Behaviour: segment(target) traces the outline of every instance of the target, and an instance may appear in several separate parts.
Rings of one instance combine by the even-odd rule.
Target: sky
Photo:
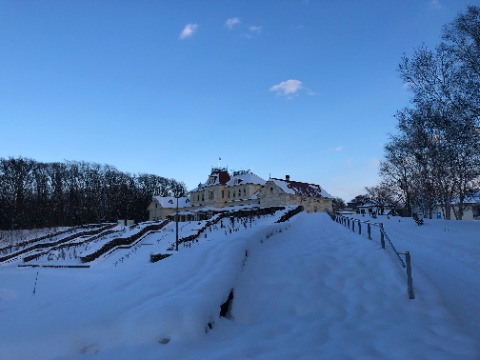
[[[189,190],[206,180],[211,168],[220,165],[232,170],[251,170],[262,178],[291,176],[292,180],[318,184],[334,195],[348,201],[379,182],[378,169],[389,135],[395,132],[395,112],[408,105],[410,95],[398,76],[397,67],[404,53],[409,54],[422,43],[432,47],[439,42],[442,26],[450,22],[470,4],[479,5],[475,0],[357,0],[175,1],[68,1],[0,0],[0,158],[24,157],[43,162],[84,161],[111,165],[124,172],[155,174],[185,182]]]

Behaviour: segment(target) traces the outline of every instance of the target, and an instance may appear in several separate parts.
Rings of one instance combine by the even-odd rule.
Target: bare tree
[[[455,213],[456,218],[462,219],[465,196],[477,185],[480,177],[480,14],[480,8],[471,6],[453,22],[444,27],[442,41],[433,51],[423,46],[415,50],[411,57],[403,56],[399,69],[400,76],[412,92],[411,107],[397,113],[399,135],[392,137],[391,141],[385,148],[386,155],[381,167],[381,174],[386,182],[396,184],[404,196],[410,213],[413,204],[431,215],[431,210],[436,202],[442,206],[446,218],[451,219],[451,200],[458,200],[458,209]]]

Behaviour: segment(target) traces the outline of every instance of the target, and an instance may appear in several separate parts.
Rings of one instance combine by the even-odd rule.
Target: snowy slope
[[[428,223],[423,227],[413,227],[406,221],[386,223],[385,228],[400,250],[411,250],[414,261],[415,300],[408,300],[404,271],[379,245],[342,227],[323,214],[301,214],[282,224],[274,224],[275,216],[256,219],[252,226],[238,223],[231,233],[224,228],[213,228],[202,240],[164,260],[153,264],[148,261],[152,248],[166,233],[148,235],[136,251],[129,250],[129,259],[115,264],[112,258],[104,258],[89,269],[36,269],[0,266],[0,359],[291,359],[479,359],[480,345],[477,331],[479,303],[473,304],[472,320],[467,322],[458,309],[472,306],[462,292],[458,298],[447,295],[457,290],[455,280],[440,282],[429,278],[438,271],[438,258],[450,254],[455,263],[445,266],[445,273],[464,274],[473,297],[478,295],[480,286],[471,275],[479,270],[478,239],[478,227],[459,229],[449,228],[450,235],[439,240],[437,234],[446,232],[444,223]],[[437,253],[428,257],[429,241],[425,240],[422,247],[414,248],[413,234],[424,233],[423,239],[437,239]],[[219,308],[233,287],[235,294],[229,319],[219,317]],[[35,296],[31,292],[39,270]]]
[[[417,226],[413,219],[405,219],[381,217],[379,221],[383,222],[387,232],[393,234],[397,240],[396,243],[404,249],[409,250],[412,254],[415,281],[419,290],[419,296],[429,285],[434,286],[457,322],[472,334],[480,334],[480,288],[479,284],[480,262],[480,221],[456,221],[424,219],[424,226]]]

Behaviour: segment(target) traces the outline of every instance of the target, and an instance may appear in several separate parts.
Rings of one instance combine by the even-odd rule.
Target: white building
[[[168,197],[154,196],[150,204],[147,209],[149,213],[149,220],[155,220],[166,219],[170,215],[175,214],[177,207],[177,198],[173,197]],[[190,207],[190,196],[178,198],[178,209],[184,209]]]
[[[238,171],[231,174],[225,168],[213,168],[206,182],[200,184],[190,192],[189,197],[181,198],[179,205],[182,220],[189,219],[200,220],[209,218],[214,214],[225,210],[230,207],[245,206],[261,208],[286,206],[291,205],[302,205],[307,212],[318,212],[327,211],[332,212],[332,196],[318,185],[304,183],[296,181],[291,181],[289,175],[284,179],[271,178],[267,181],[249,171]],[[148,208],[150,220],[164,219],[176,212],[176,199],[172,197],[154,197]]]
[[[303,205],[305,212],[320,212],[324,211],[333,212],[332,203],[333,197],[318,185],[299,182],[295,181],[291,181],[289,176],[287,175],[285,179],[272,178],[267,181],[260,191],[258,195],[261,207],[270,207],[292,205]]]
[[[480,189],[467,196],[464,200],[464,204],[463,215],[462,220],[480,220]],[[452,200],[451,205],[451,218],[453,219],[457,218],[459,209],[459,199],[457,198]],[[433,217],[439,219],[445,218],[443,210],[441,206],[437,205],[433,211]]]

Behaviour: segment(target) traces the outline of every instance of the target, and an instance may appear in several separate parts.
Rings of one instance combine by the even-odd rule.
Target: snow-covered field
[[[480,282],[477,278],[480,268],[480,222],[465,222],[433,220],[418,228],[412,219],[386,218],[374,220],[384,222],[387,233],[400,251],[408,250],[412,253],[415,300],[408,299],[405,272],[388,250],[381,250],[376,233],[372,241],[334,222],[325,214],[299,214],[286,223],[274,224],[280,213],[246,222],[236,222],[232,228],[214,226],[196,243],[157,263],[149,263],[150,252],[166,251],[176,234],[168,227],[147,235],[134,248],[119,250],[92,263],[92,267],[87,269],[20,268],[12,263],[0,267],[0,359],[408,359],[480,359]],[[232,288],[234,297],[228,318],[219,317],[220,307],[227,299]],[[182,224],[184,231],[194,230],[198,223]]]

